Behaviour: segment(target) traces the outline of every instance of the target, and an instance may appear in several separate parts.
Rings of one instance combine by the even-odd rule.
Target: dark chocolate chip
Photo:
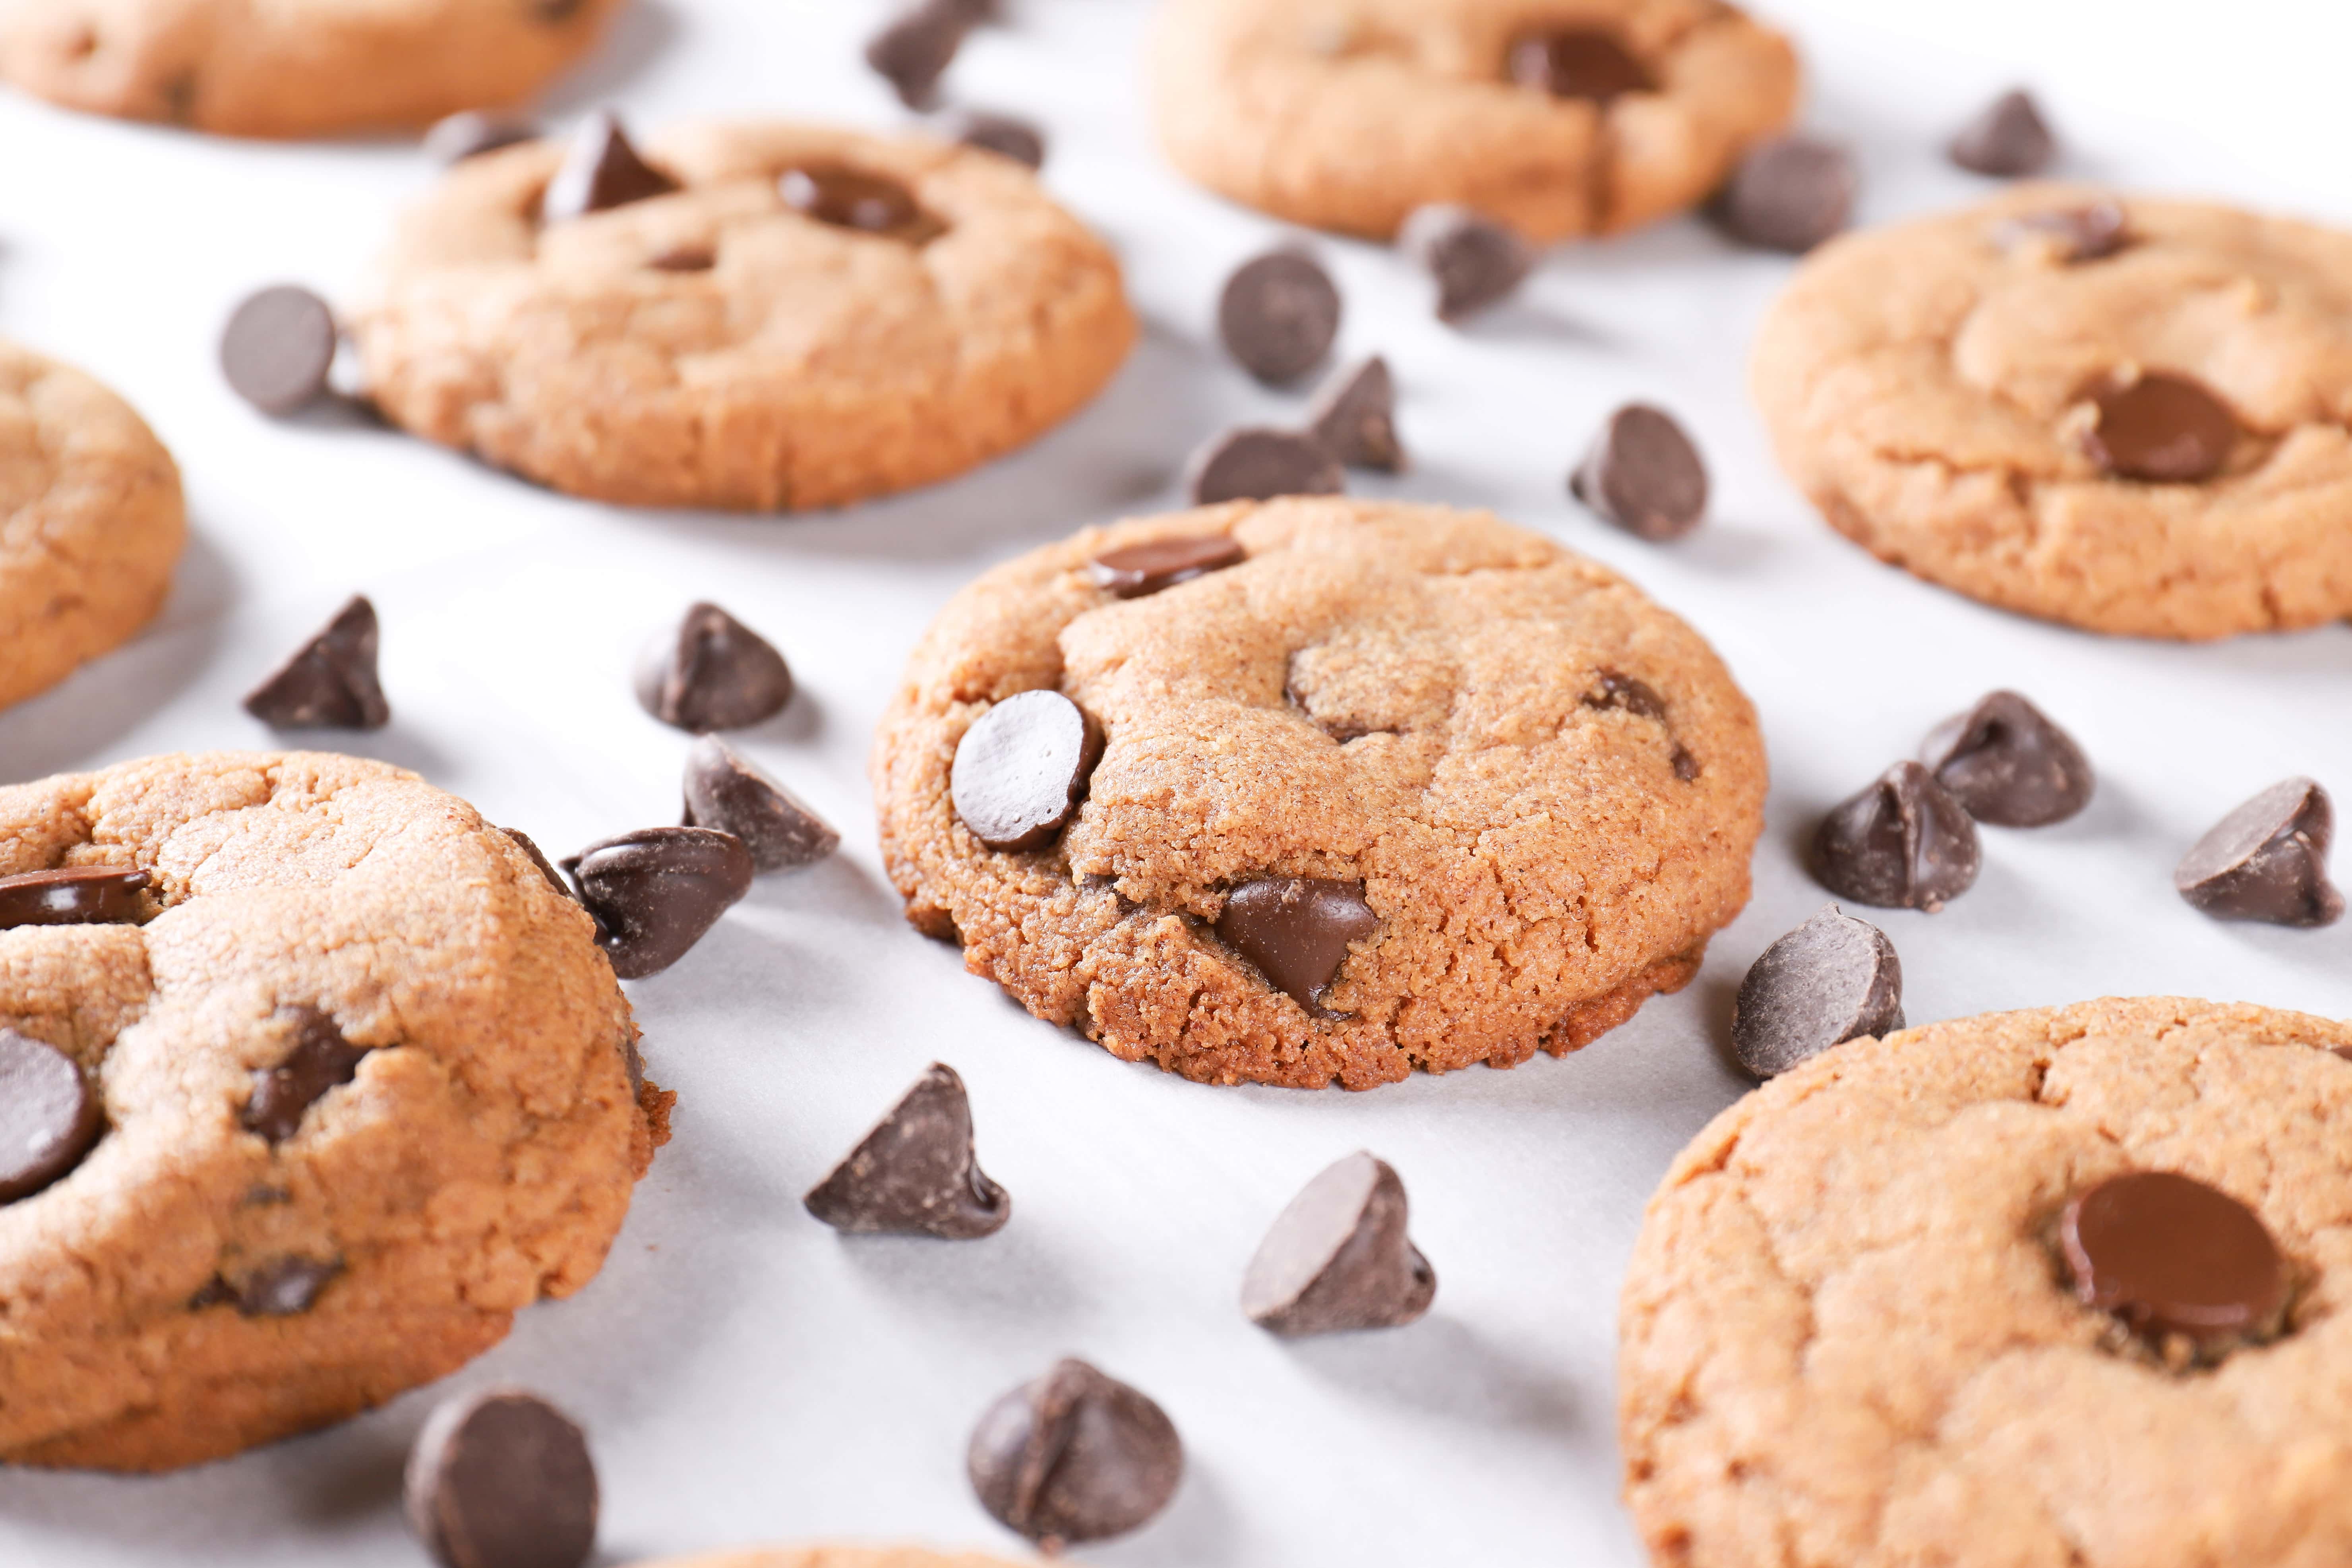
[[[1061,693],[1044,689],[1019,693],[994,704],[966,731],[956,749],[950,773],[950,795],[958,818],[989,848],[1021,851],[1039,847],[1055,836],[1075,814],[1101,752],[1101,735],[1088,716]]]
[[[360,1062],[372,1047],[353,1046],[341,1033],[332,1017],[316,1007],[299,1006],[281,1010],[279,1016],[291,1038],[291,1045],[277,1067],[252,1072],[253,1089],[241,1118],[243,1126],[274,1144],[295,1135],[309,1107],[334,1088],[352,1082]]]
[[[1292,382],[1323,362],[1336,338],[1342,313],[1340,294],[1319,262],[1304,251],[1285,248],[1259,256],[1234,270],[1222,291],[1218,318],[1220,336],[1229,353],[1255,377],[1269,385]]]
[[[1365,901],[1362,882],[1310,878],[1268,877],[1233,888],[1213,927],[1219,937],[1305,1008],[1318,1009],[1347,957],[1350,943],[1381,931],[1382,921]]]
[[[2213,918],[2304,927],[2326,926],[2342,917],[2346,901],[2326,876],[2333,826],[2332,802],[2326,790],[2314,780],[2295,776],[2269,787],[2229,814],[2189,851],[2173,873],[2176,888],[2190,905]]]
[[[1599,709],[1620,709],[1641,717],[1664,721],[1667,711],[1664,699],[1647,683],[1614,670],[1601,669],[1597,672],[1598,687],[1581,700],[1584,706]]]
[[[1248,1266],[1242,1287],[1242,1309],[1252,1321],[1285,1338],[1392,1327],[1415,1321],[1428,1310],[1437,1288],[1433,1269],[1409,1238],[1406,1190],[1391,1167],[1366,1152],[1339,1160],[1313,1179],[1279,1215]]]
[[[2156,372],[2126,385],[2101,391],[2095,397],[2095,417],[2084,435],[2086,452],[2103,470],[2121,478],[2160,483],[2199,482],[2214,475],[2225,465],[2238,435],[2238,425],[2229,406],[2192,379]]]
[[[600,841],[562,862],[598,926],[600,942],[618,978],[635,979],[657,973],[677,962],[751,887],[756,868],[749,848],[731,834],[696,826],[645,828]]]
[[[507,827],[499,829],[520,847],[555,889],[564,897],[576,901],[577,895],[532,838],[517,828]]]
[[[909,190],[895,179],[835,164],[812,164],[786,170],[779,178],[778,191],[785,205],[799,214],[826,225],[915,242],[933,236],[940,227],[924,212]]]
[[[1808,251],[1846,227],[1859,180],[1853,162],[1843,148],[1802,136],[1788,135],[1760,143],[1745,156],[1714,205],[1715,216],[1732,237],[1749,245],[1792,253]]]
[[[77,1167],[97,1141],[104,1125],[100,1100],[78,1065],[56,1047],[10,1029],[0,1028],[0,1204],[14,1203],[46,1188]]]
[[[2052,246],[2060,259],[2070,264],[2104,258],[2124,248],[2129,240],[2126,216],[2120,205],[2111,201],[2101,201],[2080,206],[2019,215],[2000,221],[1993,229],[1994,243],[2010,249],[2035,241]]]
[[[227,321],[219,343],[219,364],[231,389],[253,406],[274,416],[289,415],[326,395],[341,335],[331,306],[315,293],[293,284],[263,289],[240,303]]]
[[[1395,426],[1393,380],[1384,358],[1374,356],[1333,375],[1317,395],[1307,413],[1307,430],[1344,466],[1391,473],[1402,472],[1408,464]]]
[[[526,1391],[502,1386],[450,1398],[436,1407],[421,1430],[410,1453],[404,1479],[404,1503],[410,1529],[440,1568],[581,1568],[593,1552],[600,1509],[599,1483],[583,1432],[557,1408]]]
[[[0,878],[0,930],[27,925],[43,925],[135,922],[143,910],[138,893],[150,885],[150,874],[141,869],[115,867],[76,867],[16,874]]]
[[[1005,1394],[983,1414],[974,1430],[968,1455],[968,1476],[980,1500],[992,1517],[1046,1550],[1125,1534],[1145,1524],[1168,1504],[1181,1479],[1185,1461],[1181,1439],[1166,1414],[1150,1398],[1076,1359],[1065,1359],[1036,1379]]]
[[[645,161],[634,147],[615,115],[602,110],[591,115],[572,132],[563,159],[542,196],[541,221],[551,225],[675,192],[679,183]]]
[[[447,116],[432,126],[423,139],[423,152],[444,165],[452,165],[509,146],[537,139],[542,132],[538,123],[521,117],[470,110]]]
[[[922,0],[899,13],[870,37],[864,54],[868,66],[891,85],[903,103],[912,109],[927,109],[939,100],[939,83],[953,61],[973,20],[966,6],[937,0]]]
[[[378,678],[379,624],[371,601],[356,595],[315,635],[258,684],[244,700],[245,710],[273,728],[282,730],[327,729],[377,730],[389,723],[390,710]]]
[[[845,1233],[925,1234],[948,1239],[969,1239],[992,1235],[1010,1220],[1010,1196],[981,1170],[976,1160],[971,1116],[963,1082],[951,1068],[935,1063],[841,1163],[803,1200],[809,1212],[826,1225]]]
[[[2060,1220],[2060,1242],[2077,1298],[2087,1307],[2115,1314],[2136,1334],[2156,1342],[2177,1333],[2206,1349],[2266,1334],[2277,1329],[2292,1286],[2287,1264],[2258,1215],[2233,1196],[2183,1174],[2150,1171],[2114,1176],[2072,1197]]]
[[[1901,964],[1893,944],[1878,928],[1843,914],[1833,904],[1770,944],[1750,967],[1736,995],[1731,1025],[1732,1049],[1741,1065],[1759,1079],[1769,1079],[1793,1068],[1834,1046],[1860,1037],[1883,1035],[1903,1027]]]
[[[1670,761],[1672,769],[1678,780],[1686,783],[1696,781],[1703,772],[1702,765],[1692,752],[1683,744],[1675,743]]]
[[[1400,230],[1398,243],[1404,253],[1431,274],[1437,286],[1436,313],[1443,321],[1454,321],[1499,302],[1516,291],[1535,266],[1535,248],[1512,228],[1465,206],[1441,204],[1422,206],[1411,214]]]
[[[691,733],[741,729],[764,721],[785,708],[795,686],[786,661],[772,645],[716,605],[702,601],[688,607],[676,626],[651,638],[639,658],[635,677],[635,694],[645,710],[661,721]]]
[[[1921,761],[1977,821],[2009,826],[2040,826],[2064,821],[2082,811],[2092,798],[2095,782],[2092,767],[2075,742],[2021,695],[2004,690],[1990,693],[1969,710],[1939,724],[1922,743]]]
[[[1013,160],[1034,170],[1041,168],[1046,154],[1046,140],[1041,129],[1026,120],[997,112],[966,110],[944,118],[940,128],[954,141]]]
[[[1094,583],[1120,598],[1142,597],[1242,563],[1247,556],[1242,544],[1223,534],[1162,539],[1108,551],[1093,558],[1088,565]]]
[[[1625,405],[1609,417],[1570,481],[1570,492],[1604,520],[1647,541],[1663,542],[1686,535],[1704,520],[1709,489],[1706,469],[1695,445],[1670,414],[1649,405]]]
[[[2047,167],[2056,153],[2055,139],[2031,96],[2021,89],[2008,91],[1992,102],[1954,137],[1948,149],[1951,161],[1964,169],[1991,176],[2011,177],[2036,174]]]
[[[718,258],[716,248],[709,244],[688,243],[669,248],[650,258],[646,264],[649,269],[675,273],[695,273],[711,270],[716,267]]]
[[[1189,465],[1187,486],[1193,505],[1208,505],[1239,500],[1265,500],[1286,496],[1338,494],[1345,492],[1345,472],[1338,458],[1311,436],[1266,427],[1243,427],[1220,434],[1195,453]]]
[[[733,835],[743,842],[760,870],[771,871],[810,865],[832,854],[838,847],[840,836],[812,809],[714,735],[700,739],[689,751],[684,776],[684,826],[710,828]]]
[[[343,1270],[340,1260],[286,1257],[267,1263],[227,1289],[226,1299],[233,1302],[241,1315],[253,1318],[298,1316],[310,1310],[328,1284]]]
[[[1816,879],[1838,896],[1875,907],[1920,909],[1933,913],[1972,886],[1979,867],[1979,850],[1973,821],[1958,800],[1919,763],[1898,762],[1871,785],[1836,808],[1822,823],[1812,844],[1811,867]]]
[[[1605,103],[1623,94],[1655,90],[1654,81],[1645,66],[1612,33],[1592,28],[1566,28],[1524,33],[1512,43],[1507,59],[1508,76],[1517,84],[1565,99],[1589,100]]]

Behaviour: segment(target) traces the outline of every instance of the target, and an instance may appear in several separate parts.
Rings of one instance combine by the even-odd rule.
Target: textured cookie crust
[[[1414,207],[1432,203],[1468,204],[1541,241],[1625,230],[1690,206],[1713,192],[1747,146],[1784,126],[1796,110],[1800,69],[1787,40],[1717,0],[1168,0],[1153,48],[1155,110],[1165,152],[1188,176],[1229,197],[1295,222],[1384,239]],[[1607,104],[1559,99],[1509,80],[1505,58],[1521,32],[1549,26],[1606,29],[1645,66],[1660,90],[1624,95]]]
[[[992,154],[922,139],[882,139],[780,122],[682,126],[646,145],[649,159],[688,188],[541,229],[535,213],[563,148],[539,142],[466,162],[407,219],[388,260],[380,293],[353,321],[374,397],[403,426],[562,490],[619,502],[763,509],[827,507],[948,478],[1035,437],[1087,402],[1118,368],[1136,333],[1116,260],[1100,241],[1045,195],[1028,170]],[[824,224],[787,208],[776,186],[780,174],[803,163],[845,164],[897,178],[947,230],[922,246]],[[667,272],[648,264],[667,253],[698,248],[716,253],[710,270]]]
[[[1622,1296],[1620,1381],[1629,1500],[1655,1563],[1682,1568],[2313,1568],[2352,1561],[2352,1064],[2325,1048],[2352,1047],[2352,1029],[2323,1018],[2161,997],[1987,1016],[1848,1043],[1766,1086],[1718,1117],[1677,1160],[1652,1204]],[[2285,1338],[2180,1374],[2100,1348],[2110,1321],[2074,1301],[2051,1241],[2057,1213],[2079,1188],[2132,1168],[2184,1172],[2256,1208],[2299,1275]]]
[[[0,707],[52,687],[82,663],[125,642],[155,616],[167,594],[186,531],[182,490],[174,462],[136,412],[89,376],[22,348],[0,342]]]
[[[2101,632],[2194,639],[2317,625],[2352,613],[2352,235],[2216,206],[2044,184],[2014,191],[1980,207],[1840,238],[1808,258],[1766,321],[1755,349],[1751,384],[1786,469],[1840,531],[1890,563],[1988,603]],[[2243,431],[2223,472],[2202,484],[2157,484],[2106,478],[2082,449],[2085,387],[2136,368],[2189,375],[2231,405]],[[2098,199],[2118,203],[2132,242],[2112,257],[2069,264],[2047,242],[2005,246],[1995,237],[2003,217],[2077,207]]]
[[[0,77],[37,96],[79,110],[236,135],[297,138],[344,131],[422,125],[452,111],[508,104],[532,92],[586,52],[628,0],[0,0]]]
[[[995,568],[950,602],[912,655],[905,682],[878,731],[873,765],[885,861],[919,930],[961,940],[971,972],[995,980],[1041,1019],[1074,1026],[1117,1055],[1205,1081],[1360,1088],[1478,1062],[1500,1067],[1580,1047],[1695,974],[1707,937],[1744,905],[1767,776],[1752,708],[1700,637],[1603,567],[1482,512],[1320,499],[1229,505],[1089,531]],[[1031,853],[990,852],[954,816],[948,784],[958,740],[993,702],[1037,688],[1058,689],[1101,725],[1107,742],[1080,812],[1056,841]],[[1265,982],[1211,931],[1230,887],[1267,874],[1360,880],[1383,929],[1353,944],[1318,1017]],[[1229,534],[1248,550],[1245,563],[1139,599],[1118,601],[1091,582],[1091,556],[1146,540]],[[1644,682],[1664,703],[1664,720],[1593,701],[1611,674]]]
[[[1003,1559],[966,1552],[945,1552],[910,1546],[861,1546],[821,1545],[802,1547],[755,1549],[644,1563],[638,1568],[1020,1568]]]
[[[503,1337],[517,1309],[577,1290],[597,1271],[667,1123],[668,1095],[633,1092],[627,1062],[636,1030],[583,909],[557,891],[520,847],[467,805],[383,763],[318,753],[169,756],[0,790],[0,875],[64,865],[134,865],[152,872],[154,914],[142,925],[23,927],[0,932],[0,1025],[48,1042],[80,1061],[101,1089],[109,1130],[78,1169],[0,1215],[0,1459],[12,1463],[152,1471],[199,1462],[344,1417],[455,1369]],[[274,1146],[241,1124],[257,1070],[278,1066],[289,1050],[285,1008],[322,1009],[365,1055],[352,1081],[313,1102],[294,1134]],[[288,1257],[341,1265],[307,1312],[259,1318],[206,1298]]]

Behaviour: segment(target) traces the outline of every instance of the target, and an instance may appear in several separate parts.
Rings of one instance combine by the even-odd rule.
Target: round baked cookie
[[[126,642],[152,618],[166,597],[185,536],[185,517],[178,470],[169,454],[131,406],[89,376],[21,347],[0,341],[0,707],[17,701],[58,683],[83,663]]]
[[[706,123],[678,128],[647,146],[646,159],[685,188],[542,226],[540,201],[567,149],[557,141],[530,143],[467,161],[404,222],[379,289],[352,323],[374,399],[397,424],[562,490],[617,502],[756,509],[830,507],[948,478],[1034,438],[1084,405],[1118,370],[1136,334],[1117,261],[1102,242],[1048,198],[1029,170],[999,155],[923,138],[886,139],[790,123]],[[786,177],[810,170],[883,179],[913,213],[898,231],[875,232],[804,215],[785,201]]]
[[[814,1545],[799,1547],[751,1549],[639,1564],[639,1568],[1020,1568],[1003,1559],[970,1552],[946,1552],[911,1546]]]
[[[667,1124],[670,1097],[641,1079],[631,1015],[581,906],[558,889],[524,845],[457,800],[389,765],[328,754],[176,754],[0,789],[0,876],[66,867],[143,871],[83,909],[100,922],[0,928],[0,1026],[68,1055],[99,1098],[104,1130],[79,1162],[47,1186],[1,1205],[0,1462],[156,1471],[203,1461],[348,1416],[457,1368],[501,1339],[518,1309],[577,1290],[596,1273]],[[26,902],[0,881],[0,910],[16,919]]]
[[[968,969],[997,982],[1039,1018],[1074,1026],[1117,1055],[1209,1082],[1361,1088],[1479,1062],[1502,1067],[1580,1047],[1696,973],[1708,936],[1743,907],[1767,775],[1752,707],[1698,635],[1605,568],[1490,515],[1435,507],[1304,498],[1237,503],[1088,531],[992,570],[952,599],[920,642],[878,732],[872,766],[886,864],[919,930],[962,942]],[[992,849],[974,833],[992,781],[1016,780],[1040,750],[996,743],[1053,710],[1054,691],[1083,711],[1101,747],[1066,824],[1027,850]],[[1177,546],[1241,558],[1163,587]],[[1152,574],[1132,570],[1145,543],[1164,560]]]
[[[72,109],[236,135],[298,138],[345,131],[421,125],[457,110],[506,105],[529,95],[585,54],[628,0],[0,0],[0,76],[25,90]]]
[[[1630,1505],[1655,1563],[1681,1568],[2121,1568],[2193,1562],[2273,1568],[2352,1562],[2352,1027],[2253,1006],[2156,997],[1984,1016],[1851,1042],[1769,1083],[1719,1116],[1676,1160],[1652,1205],[1632,1259],[1621,1310],[1621,1428]],[[2076,1299],[2067,1259],[2075,1201],[2129,1173],[2173,1173],[2214,1188],[2257,1215],[2291,1283],[2282,1321],[2184,1358]],[[2232,1255],[2168,1227],[2147,1231],[2137,1268],[2200,1254],[2210,1264]]]
[[[2190,639],[2318,625],[2352,612],[2352,235],[2209,205],[2042,184],[2016,190],[1979,207],[1836,239],[1806,260],[1765,321],[1753,355],[1752,385],[1785,468],[1835,527],[1884,559],[1983,602],[2096,631]],[[2154,386],[2172,393],[2170,406],[2139,402]]]
[[[1296,223],[1385,239],[1421,205],[1444,203],[1472,206],[1540,241],[1622,231],[1691,206],[1716,190],[1747,147],[1787,124],[1796,109],[1800,69],[1788,40],[1717,0],[1167,0],[1154,44],[1155,108],[1162,146],[1183,174],[1226,196]],[[1522,84],[1521,73],[1551,38],[1561,39],[1556,88]]]

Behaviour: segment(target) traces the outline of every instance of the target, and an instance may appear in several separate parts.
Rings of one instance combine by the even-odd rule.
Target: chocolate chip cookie
[[[1087,402],[1120,364],[1136,333],[1117,262],[1102,243],[1047,197],[1027,168],[973,148],[781,123],[709,123],[678,128],[637,153],[617,125],[593,120],[569,141],[526,143],[465,161],[404,222],[376,297],[352,321],[374,400],[394,422],[562,491],[626,503],[756,509],[826,507],[942,479],[1030,440]]]
[[[918,647],[878,734],[873,762],[885,860],[919,930],[961,943],[970,970],[996,981],[1040,1018],[1074,1026],[1117,1055],[1211,1082],[1361,1088],[1477,1062],[1502,1067],[1580,1047],[1695,974],[1707,938],[1744,905],[1766,779],[1751,706],[1700,637],[1605,568],[1486,514],[1423,506],[1296,498],[1225,505],[1089,531],[995,568],[952,599]]]
[[[1959,1563],[2107,1568],[2194,1560],[2258,1568],[2344,1561],[2352,1551],[2352,1441],[2342,1415],[2352,1368],[2352,1165],[2351,1026],[2257,1007],[2157,997],[1979,1016],[1835,1046],[1720,1115],[1677,1159],[1652,1205],[1632,1260],[1621,1312],[1621,1428],[1630,1504],[1654,1562],[1691,1568],[1879,1568]]]
[[[171,755],[0,789],[0,1043],[5,1148],[49,1151],[1,1203],[0,1461],[151,1471],[201,1462],[344,1417],[450,1372],[502,1339],[517,1310],[577,1290],[596,1273],[667,1125],[669,1097],[642,1079],[631,1016],[583,908],[559,889],[523,841],[408,773],[373,762],[315,753]]]
[[[1391,237],[1413,210],[1435,203],[1472,207],[1538,241],[1617,232],[1691,206],[1715,190],[1745,150],[1787,123],[1796,108],[1800,68],[1786,39],[1718,0],[1169,0],[1152,52],[1159,135],[1171,159],[1189,176],[1229,197],[1295,222],[1375,237]]]
[[[1751,382],[1785,468],[1835,527],[1884,559],[1987,603],[2102,632],[2188,639],[2315,626],[2352,614],[2352,235],[2205,204],[2119,196],[2093,188],[2023,187],[1981,206],[1838,239],[1807,260],[1766,321],[1755,351]]]

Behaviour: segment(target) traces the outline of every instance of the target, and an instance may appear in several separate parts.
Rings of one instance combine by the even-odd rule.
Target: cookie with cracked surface
[[[2352,1026],[2254,1006],[2154,997],[1985,1016],[1846,1042],[1725,1110],[1677,1159],[1651,1205],[1630,1266],[1621,1312],[1621,1427],[1630,1505],[1655,1563],[1689,1568],[1891,1568],[1948,1563],[2108,1568],[2179,1561],[2186,1541],[2201,1560],[2262,1568],[2344,1561],[2352,1551],[2352,1497],[2340,1483],[2352,1454],[2341,1411],[2352,1376],[2352,1170],[2343,1159],[2352,1122]],[[2100,1301],[2072,1258],[2083,1201],[2135,1172],[2189,1177],[2285,1259],[2285,1314],[2277,1320],[2276,1272],[2263,1285],[2273,1319],[2192,1358],[2147,1342]],[[2165,1228],[2149,1233],[2158,1260],[2196,1255],[2197,1245]],[[2202,1283],[2241,1292],[2248,1282],[2214,1269]]]
[[[0,0],[0,76],[22,89],[71,109],[233,135],[296,138],[358,130],[422,126],[452,112],[515,102],[553,79],[590,49],[628,0],[283,0],[258,6],[251,0]]]
[[[1848,237],[1822,247],[1804,264],[1765,321],[1754,353],[1751,384],[1785,468],[1841,532],[1914,574],[1996,605],[2105,633],[2194,640],[2316,625],[2352,614],[2352,538],[2342,526],[2352,486],[2352,234],[2205,204],[2115,195],[2085,187],[2041,184],[1958,212]]]
[[[154,1471],[201,1462],[345,1417],[455,1369],[503,1338],[517,1310],[577,1290],[596,1273],[667,1124],[670,1097],[641,1079],[632,1017],[583,910],[552,885],[523,845],[459,801],[385,763],[317,753],[175,754],[0,789],[0,876],[66,866],[135,869],[134,904],[110,903],[94,922],[0,929],[0,1026],[69,1057],[99,1098],[104,1130],[83,1157],[45,1187],[0,1206],[0,1295],[9,1329],[0,1339],[0,1461],[41,1466]]]
[[[1500,1067],[1580,1047],[1693,976],[1707,938],[1745,903],[1766,775],[1750,704],[1699,636],[1605,568],[1485,513],[1324,497],[1226,505],[1088,531],[993,569],[954,598],[923,637],[878,732],[872,763],[885,860],[919,930],[960,940],[971,972],[995,980],[1039,1018],[1076,1027],[1114,1053],[1203,1081],[1361,1088],[1479,1062]],[[1209,568],[1122,598],[1126,578],[1095,563],[1185,541],[1223,542]],[[961,814],[1016,795],[1040,831],[992,849]]]
[[[1021,1568],[1003,1559],[971,1552],[943,1552],[912,1546],[815,1545],[810,1546],[750,1549],[638,1564],[638,1568]]]
[[[838,505],[949,478],[1030,440],[1075,412],[1110,379],[1136,335],[1118,263],[1102,242],[1047,197],[1029,170],[987,153],[920,138],[881,138],[784,122],[685,125],[648,142],[644,154],[657,176],[682,187],[542,225],[541,199],[568,152],[559,142],[530,142],[466,161],[404,221],[376,293],[352,321],[374,400],[395,423],[560,490],[624,503],[773,510]]]
[[[1797,104],[1799,65],[1786,39],[1718,0],[1170,0],[1161,16],[1153,55],[1156,118],[1161,144],[1183,174],[1224,195],[1294,222],[1373,237],[1391,237],[1412,210],[1432,204],[1472,206],[1538,242],[1618,232],[1692,206],[1714,191],[1747,148],[1787,124]]]

